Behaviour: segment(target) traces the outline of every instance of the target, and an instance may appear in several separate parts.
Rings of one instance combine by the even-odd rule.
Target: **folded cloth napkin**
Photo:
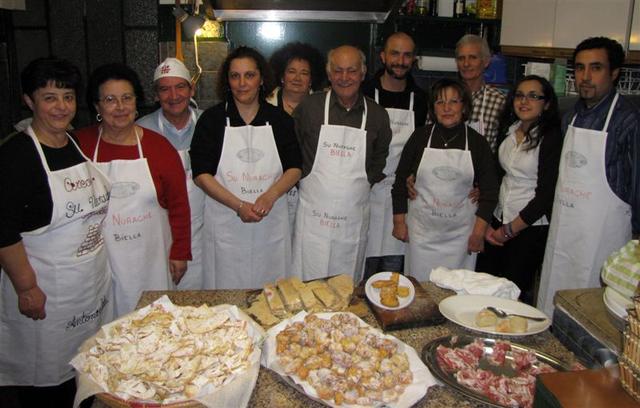
[[[440,287],[450,289],[455,291],[459,294],[486,295],[515,300],[517,300],[521,292],[517,285],[508,279],[491,275],[487,273],[473,271],[461,269],[450,269],[443,267],[437,267],[431,271],[430,277],[430,281]]]

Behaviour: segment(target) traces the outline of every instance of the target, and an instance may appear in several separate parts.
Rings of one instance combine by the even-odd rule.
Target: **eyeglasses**
[[[99,100],[109,107],[115,107],[119,102],[123,105],[129,105],[134,104],[136,100],[136,96],[132,94],[123,94],[122,96],[118,97],[114,95],[108,95]]]
[[[528,102],[533,100],[538,101],[546,100],[544,95],[539,95],[535,93],[531,92],[527,94],[525,94],[521,92],[516,92],[514,95],[514,100],[521,101],[519,102],[524,102],[525,98]]]
[[[442,107],[446,105],[457,105],[462,103],[462,100],[453,98],[454,99],[446,100],[448,101],[442,100],[437,100],[435,101],[435,105],[439,107]]]

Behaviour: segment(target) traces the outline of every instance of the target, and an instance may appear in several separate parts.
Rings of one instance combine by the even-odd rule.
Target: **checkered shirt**
[[[473,109],[470,121],[478,121],[482,111],[483,113],[484,135],[490,145],[492,151],[495,153],[497,148],[497,138],[500,116],[505,106],[506,98],[499,90],[491,86],[484,84],[481,89],[473,93],[472,98]],[[483,92],[486,92],[486,97],[484,97],[484,110],[482,106],[483,102]]]

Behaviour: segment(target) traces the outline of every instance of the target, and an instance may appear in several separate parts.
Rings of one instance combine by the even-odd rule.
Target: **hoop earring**
[[[135,114],[135,115],[136,120],[139,116],[139,113],[136,109]]]
[[[97,122],[101,122],[103,119],[100,113],[97,113],[95,117]]]

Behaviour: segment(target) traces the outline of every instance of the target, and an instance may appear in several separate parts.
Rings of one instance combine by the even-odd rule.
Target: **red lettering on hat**
[[[167,74],[171,71],[171,67],[168,65],[164,65],[161,69],[161,73],[163,74]]]

